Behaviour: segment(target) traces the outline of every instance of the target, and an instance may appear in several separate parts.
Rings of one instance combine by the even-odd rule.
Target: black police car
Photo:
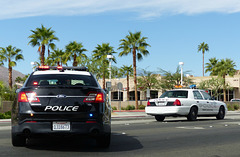
[[[106,99],[106,93],[100,86],[94,76],[84,68],[70,67],[60,67],[39,66],[28,78],[24,84],[23,87],[17,90],[17,97],[13,104],[12,113],[12,146],[26,146],[26,139],[43,135],[89,135],[95,138],[98,146],[103,147],[107,147],[110,145],[111,133],[111,110]]]

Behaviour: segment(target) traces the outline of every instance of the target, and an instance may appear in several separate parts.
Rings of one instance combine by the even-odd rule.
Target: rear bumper
[[[191,107],[185,106],[147,106],[145,109],[146,114],[151,115],[159,115],[172,116],[176,115],[183,116],[187,116],[189,112],[190,108]]]
[[[16,135],[30,136],[47,135],[87,135],[96,136],[108,133],[111,133],[111,124],[109,123],[102,123],[104,124],[89,122],[91,123],[83,122],[70,122],[70,130],[68,131],[54,131],[53,128],[53,122],[40,122],[36,121],[38,122],[26,122],[19,125],[16,125],[12,126],[12,133]]]

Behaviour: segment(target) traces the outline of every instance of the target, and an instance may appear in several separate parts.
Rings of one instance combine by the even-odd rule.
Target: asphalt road
[[[95,141],[91,139],[87,139],[63,137],[53,138],[31,139],[27,147],[13,147],[11,143],[9,122],[0,122],[0,156],[32,156],[36,157],[41,156],[70,156],[126,156],[124,157],[133,156],[143,156],[182,157],[240,157],[240,114],[229,114],[225,120],[217,120],[214,118],[199,118],[199,121],[191,122],[187,121],[186,118],[167,118],[165,122],[157,122],[152,118],[138,118],[130,120],[126,118],[121,120],[112,120],[112,141],[109,149],[100,149],[95,146]]]

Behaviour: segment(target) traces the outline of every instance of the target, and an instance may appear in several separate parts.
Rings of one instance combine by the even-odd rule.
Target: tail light
[[[84,102],[93,103],[103,103],[105,98],[104,99],[104,94],[102,93],[92,93],[90,92],[86,98],[85,97]]]
[[[173,104],[173,106],[181,106],[181,104],[180,100],[176,99]]]
[[[148,101],[147,104],[147,106],[151,106],[150,101]]]
[[[18,102],[40,102],[40,100],[38,98],[36,93],[34,92],[28,91],[24,91],[26,92],[19,92],[18,97]]]

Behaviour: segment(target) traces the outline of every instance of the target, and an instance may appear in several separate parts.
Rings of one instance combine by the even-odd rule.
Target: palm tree
[[[204,55],[205,51],[209,51],[209,47],[208,44],[203,42],[202,44],[201,42],[199,46],[198,44],[198,52],[202,51],[203,57],[203,77],[204,75]]]
[[[77,43],[76,41],[72,41],[74,42],[70,42],[67,46],[66,44],[66,49],[65,60],[63,61],[64,65],[68,60],[73,59],[73,66],[78,66],[76,65],[81,64],[82,60],[87,58],[86,54],[82,53],[86,51],[88,51],[84,48],[83,47],[82,43]]]
[[[107,72],[107,67],[109,63],[109,61],[107,59],[107,55],[112,55],[117,52],[114,51],[113,47],[108,44],[110,43],[102,43],[102,45],[98,45],[94,51],[93,49],[93,59],[96,60],[101,61],[102,63],[102,65],[100,67],[100,71],[102,72],[103,84],[103,89],[105,89],[105,80]],[[114,56],[112,60],[116,63],[116,60]]]
[[[228,75],[232,77],[235,74],[236,70],[234,67],[237,65],[230,59],[221,59],[220,63],[219,61],[216,68],[216,70],[218,74],[218,76],[224,77],[223,78],[223,89],[224,99],[225,103],[227,101],[226,96],[226,85],[225,76]]]
[[[206,63],[206,65],[205,70],[206,68],[205,73],[210,72],[211,77],[212,76],[217,75],[216,70],[216,66],[218,62],[218,58],[217,60],[214,56],[214,58],[210,58],[209,61],[209,63]]]
[[[21,49],[16,48],[11,45],[7,46],[9,47],[3,48],[1,46],[0,51],[0,64],[2,65],[5,63],[3,62],[8,62],[9,79],[9,86],[11,90],[12,88],[12,67],[16,66],[16,61],[23,60],[24,58],[22,54],[19,53],[21,53]]]
[[[56,65],[60,66],[61,64],[61,67],[64,59],[64,54],[66,53],[62,50],[58,49],[54,50],[52,51],[54,52],[51,52],[49,57],[47,59],[47,63],[48,65],[52,65],[52,66]]]
[[[136,109],[138,109],[138,103],[137,86],[137,80],[136,63],[136,59],[140,60],[139,61],[143,59],[143,56],[145,56],[149,54],[148,50],[146,50],[147,46],[151,46],[146,42],[147,37],[141,37],[141,32],[137,32],[135,33],[129,32],[129,35],[126,36],[125,39],[121,39],[120,42],[120,46],[121,47],[117,48],[123,51],[119,53],[120,58],[121,57],[130,54],[134,55],[133,56],[133,65],[134,75],[135,93],[135,97]]]
[[[177,66],[176,70],[173,74],[172,72],[161,69],[159,69],[160,74],[162,75],[162,79],[160,81],[160,87],[164,90],[169,90],[174,88],[175,87],[180,85],[181,75],[181,71],[180,66]],[[193,83],[191,79],[187,77],[184,77],[185,74],[189,74],[191,72],[189,71],[184,71],[183,74],[183,78],[184,82],[183,84],[184,86],[188,86],[192,84]]]
[[[36,30],[31,30],[32,33],[34,33],[27,38],[29,38],[31,39],[28,44],[29,44],[34,47],[36,46],[40,47],[38,49],[39,54],[40,52],[41,61],[41,65],[45,65],[45,53],[46,45],[48,48],[48,53],[50,52],[49,48],[51,48],[53,50],[55,48],[55,44],[52,42],[56,40],[58,41],[59,39],[54,35],[55,31],[51,30],[53,28],[47,28],[42,25],[41,24],[41,28],[36,28]]]
[[[132,65],[129,66],[123,65],[120,70],[120,73],[125,76],[127,76],[127,100],[130,100],[129,85],[129,77],[133,75],[133,70]]]
[[[215,76],[217,75],[222,77],[223,79],[223,87],[224,101],[226,101],[226,83],[225,79],[226,75],[233,76],[235,74],[236,70],[234,67],[237,65],[230,59],[222,59],[219,61],[215,58],[211,58],[209,61],[211,62],[206,64],[208,65],[206,71],[209,72],[207,71],[211,72],[210,75]]]

